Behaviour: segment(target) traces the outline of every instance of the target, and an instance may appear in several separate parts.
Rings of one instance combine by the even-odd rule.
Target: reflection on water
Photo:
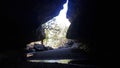
[[[67,64],[71,61],[73,60],[71,59],[63,59],[59,60],[28,60],[28,62],[36,62],[49,63],[58,63]]]
[[[28,53],[27,52],[26,57],[32,57],[33,55],[33,53]]]

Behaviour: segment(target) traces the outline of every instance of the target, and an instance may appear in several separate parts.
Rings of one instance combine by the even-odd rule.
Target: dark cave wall
[[[35,36],[35,32],[38,27],[38,26],[55,16],[58,15],[59,11],[63,8],[63,4],[67,1],[65,0],[5,0],[7,1],[2,1],[1,4],[1,24],[0,22],[1,26],[0,28],[1,30],[1,37],[2,43],[0,43],[4,45],[0,45],[1,46],[0,51],[2,52],[6,51],[13,50],[19,51],[19,49],[24,48],[26,44],[32,41],[35,41],[36,40]]]
[[[96,15],[96,1],[94,0],[88,1],[90,0],[79,0],[75,1],[73,0],[69,0],[69,8],[67,13],[67,17],[70,19],[71,23],[71,25],[68,31],[67,38],[76,39],[81,39],[82,42],[82,40],[85,41],[95,41],[95,36],[94,38],[95,34],[94,32],[95,32]]]
[[[96,4],[96,0],[69,0],[69,5],[68,3],[69,8],[67,14],[67,18],[69,18],[71,22],[71,24],[68,30],[66,37],[69,39],[73,39],[78,40],[83,43],[87,45],[89,52],[94,55],[97,53],[95,53],[96,51],[96,22],[97,24],[96,19],[96,14],[97,16],[96,11],[97,11],[96,9],[97,5]]]

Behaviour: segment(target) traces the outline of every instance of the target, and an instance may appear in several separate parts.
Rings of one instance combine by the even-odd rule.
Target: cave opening
[[[70,25],[70,23],[69,19],[66,18],[66,14],[68,9],[68,0],[67,0],[65,4],[63,6],[63,10],[62,8],[58,16],[55,17],[48,21],[44,24],[42,26],[45,31],[46,37],[43,42],[44,45],[47,46],[51,47],[55,49],[59,47],[64,46],[65,42],[66,44],[67,42],[66,34],[68,29]]]
[[[40,24],[40,28],[39,26],[36,30],[39,34],[39,32],[43,34],[44,37],[45,34],[45,36],[44,40],[40,41],[42,40],[36,41],[34,41],[28,44],[27,45],[28,48],[26,49],[32,48],[36,45],[34,44],[42,44],[46,47],[48,48],[55,49],[60,48],[65,46],[65,43],[69,42],[68,41],[68,39],[66,37],[67,31],[70,25],[70,22],[66,15],[67,15],[68,7],[68,0],[65,1],[67,2],[63,4],[63,9],[60,10],[59,14],[46,22],[41,25]],[[39,35],[37,35],[41,37],[39,38],[43,37]]]

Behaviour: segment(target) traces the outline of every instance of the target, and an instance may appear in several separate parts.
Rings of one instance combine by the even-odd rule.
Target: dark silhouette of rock
[[[43,51],[47,50],[45,46],[41,44],[35,44],[34,47],[35,50],[38,51]]]
[[[46,49],[49,50],[53,50],[53,48],[49,46],[46,46]]]
[[[37,40],[35,34],[36,29],[43,23],[44,23],[48,20],[58,15],[59,11],[63,8],[63,4],[65,3],[65,0],[5,0],[7,1],[2,0],[1,3],[1,14],[0,12],[1,18],[0,29],[1,33],[0,36],[2,41],[0,43],[4,45],[0,45],[0,54],[3,54],[0,56],[5,56],[5,58],[3,58],[1,62],[0,60],[0,66],[2,62],[2,66],[0,67],[6,66],[5,68],[8,66],[8,68],[16,68],[17,65],[21,63],[26,61],[25,58],[25,52],[26,44],[27,44],[36,40]]]

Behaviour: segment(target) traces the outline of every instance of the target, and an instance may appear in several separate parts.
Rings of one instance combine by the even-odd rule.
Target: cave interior
[[[63,9],[63,4],[67,1],[65,0],[8,0],[4,0],[3,2],[2,0],[1,17],[1,26],[0,28],[2,32],[1,33],[2,45],[0,45],[0,51],[1,55],[0,60],[3,65],[4,66],[9,65],[7,66],[12,66],[13,68],[18,65],[18,67],[23,65],[24,67],[25,65],[19,63],[23,62],[27,64],[26,65],[27,66],[22,68],[32,68],[30,67],[36,68],[34,67],[38,68],[39,66],[43,66],[43,68],[47,68],[52,67],[56,68],[60,67],[65,68],[69,67],[70,68],[74,68],[74,65],[47,64],[31,63],[26,63],[25,55],[24,57],[25,49],[24,51],[26,44],[27,44],[34,41],[40,40],[41,38],[38,39],[35,33],[36,29],[49,20],[58,15],[60,10]],[[69,0],[68,5],[67,18],[70,20],[71,24],[67,32],[66,38],[69,39],[74,39],[79,41],[87,45],[88,47],[87,58],[89,55],[90,61],[88,62],[83,60],[72,62],[75,63],[79,63],[78,66],[75,65],[75,67],[80,67],[80,68],[85,65],[85,68],[87,67],[89,68],[93,67],[94,68],[96,62],[96,30],[95,26],[96,28],[95,22],[96,24],[96,1],[94,0]],[[71,58],[70,56],[76,57],[77,56],[73,54],[71,55],[65,53],[70,50],[57,50],[58,54],[59,55],[55,56],[57,54],[53,52],[55,51],[51,51],[51,53],[54,58],[51,59],[57,59],[56,57],[62,55],[66,55],[62,57],[64,58],[65,57]],[[39,59],[37,58],[47,59],[40,56],[39,55],[39,54],[35,54],[38,56],[32,57]],[[49,53],[45,52],[45,54],[41,53],[39,53],[44,55],[46,56],[43,57],[47,57],[52,56],[50,55],[45,55]],[[72,50],[70,51],[75,53],[75,54],[79,52],[79,50]],[[77,55],[78,59],[82,56],[80,56]],[[90,64],[94,66],[89,66]],[[95,62],[90,62],[93,61]]]

